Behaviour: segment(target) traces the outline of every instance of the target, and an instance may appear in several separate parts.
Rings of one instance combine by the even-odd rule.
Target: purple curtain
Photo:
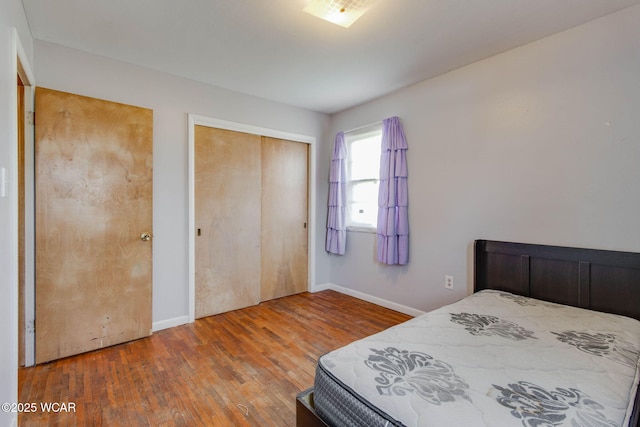
[[[402,126],[398,117],[391,117],[383,121],[382,140],[382,150],[380,164],[380,182],[379,186],[377,236],[378,240],[377,251],[377,260],[382,263],[404,265],[408,263],[409,245],[407,168],[406,151],[408,147]]]
[[[345,168],[346,154],[346,148],[344,134],[345,133],[341,132],[336,135],[330,170],[329,185],[328,220],[327,225],[326,250],[330,253],[341,255],[345,255],[346,243],[346,174]]]

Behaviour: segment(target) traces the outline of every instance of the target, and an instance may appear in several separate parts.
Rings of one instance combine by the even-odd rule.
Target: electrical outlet
[[[445,277],[445,288],[451,290],[455,289],[454,288],[453,281],[453,276],[447,275]]]

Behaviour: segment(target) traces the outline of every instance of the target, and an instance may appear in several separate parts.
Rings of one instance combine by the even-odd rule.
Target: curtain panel
[[[327,223],[326,252],[344,256],[346,249],[346,154],[347,156],[344,133],[345,132],[341,132],[336,135],[330,168],[329,185],[328,218]]]
[[[404,265],[408,263],[409,254],[408,194],[406,153],[408,146],[399,117],[391,117],[383,121],[381,158],[380,163],[380,178],[378,198],[377,247],[377,260],[382,263]]]

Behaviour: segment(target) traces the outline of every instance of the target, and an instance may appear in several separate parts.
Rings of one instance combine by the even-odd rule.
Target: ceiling
[[[324,113],[334,113],[378,97],[404,87],[636,4],[640,4],[640,0],[378,0],[369,11],[348,29],[319,19],[303,12],[307,0],[22,0],[33,38],[54,43],[236,91]]]

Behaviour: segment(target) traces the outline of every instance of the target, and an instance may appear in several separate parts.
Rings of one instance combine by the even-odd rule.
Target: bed
[[[318,361],[314,387],[297,395],[297,427],[334,426],[560,426],[620,426],[639,427],[640,333],[640,254],[635,253],[480,240],[474,244],[474,294],[456,302],[321,356]]]

